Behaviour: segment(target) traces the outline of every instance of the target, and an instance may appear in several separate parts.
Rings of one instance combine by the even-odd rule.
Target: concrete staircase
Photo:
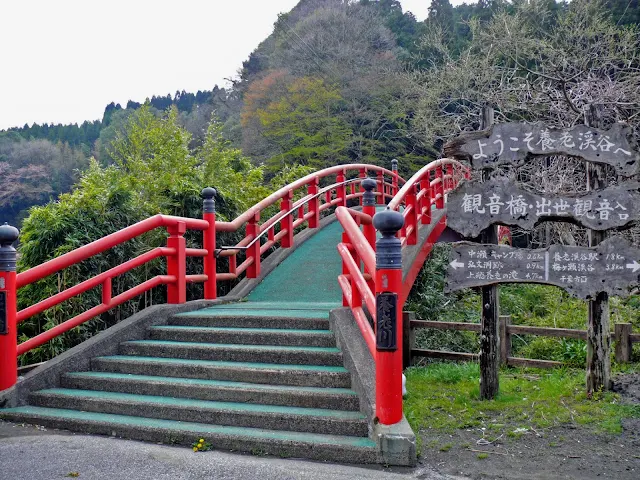
[[[214,448],[353,463],[376,463],[376,444],[368,437],[368,423],[364,414],[360,413],[358,396],[351,388],[351,377],[343,365],[342,355],[330,330],[327,311],[305,312],[304,317],[296,318],[243,314],[240,310],[213,315],[200,311],[169,317],[168,324],[149,327],[146,339],[120,343],[118,355],[97,357],[91,360],[91,371],[63,373],[59,388],[40,390],[31,394],[28,406],[0,410],[3,419],[83,432],[113,435],[142,440],[188,445],[204,437]]]

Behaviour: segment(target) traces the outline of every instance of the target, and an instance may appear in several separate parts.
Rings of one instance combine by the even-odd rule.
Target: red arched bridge
[[[341,461],[410,464],[415,463],[415,439],[402,414],[402,308],[417,275],[446,226],[446,195],[470,171],[455,160],[443,159],[428,164],[406,181],[397,174],[397,161],[390,170],[367,164],[338,165],[303,177],[267,197],[231,222],[216,220],[214,188],[203,189],[203,219],[157,215],[23,272],[15,272],[17,229],[4,225],[0,230],[0,418],[92,433],[115,434],[128,438],[189,444],[202,437],[218,448]],[[156,248],[17,312],[15,295],[22,288],[159,227],[168,231],[166,246]],[[45,363],[18,380],[17,357],[151,289],[166,284],[168,305],[150,307]],[[102,303],[18,345],[17,324],[94,288],[101,288]],[[113,279],[158,257],[166,257],[167,271],[126,291],[113,295]],[[236,245],[219,245],[216,232],[245,232]],[[183,234],[188,230],[202,231],[202,248],[188,248]],[[187,302],[187,283],[203,283],[204,298]],[[202,257],[204,274],[187,273],[187,257]],[[217,299],[218,283],[239,280],[230,293]]]

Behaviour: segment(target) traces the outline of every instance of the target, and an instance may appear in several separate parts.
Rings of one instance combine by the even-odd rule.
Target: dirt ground
[[[623,433],[619,435],[594,434],[592,429],[579,426],[569,426],[541,431],[528,430],[513,437],[504,437],[489,443],[492,439],[481,430],[461,430],[452,435],[433,435],[426,431],[421,432],[423,443],[421,463],[443,474],[481,479],[577,479],[581,480],[609,478],[619,480],[640,480],[640,419],[624,419],[623,424]],[[620,394],[623,402],[640,406],[640,374],[617,377],[614,381],[614,390]]]

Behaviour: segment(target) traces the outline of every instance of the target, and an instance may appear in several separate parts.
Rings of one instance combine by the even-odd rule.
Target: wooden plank
[[[632,343],[636,343],[640,342],[640,334],[631,334],[630,337],[630,339]]]
[[[587,332],[583,330],[567,329],[562,328],[540,327],[516,325],[511,325],[507,327],[509,334],[526,334],[551,337],[571,338],[583,340],[586,340],[587,336]]]
[[[480,244],[469,242],[459,242],[454,244],[450,256],[445,288],[445,292],[450,292],[464,288],[477,287],[502,283],[536,283],[554,285],[581,299],[593,299],[601,292],[626,298],[640,283],[638,272],[640,268],[640,250],[623,237],[617,236],[603,240],[596,248],[555,245],[540,249],[522,249],[504,245]]]
[[[523,367],[536,368],[556,368],[565,365],[561,362],[544,360],[528,359],[515,357],[508,357],[508,365],[511,366]]]
[[[414,331],[411,327],[411,322],[415,320],[415,312],[411,312],[403,311],[402,336],[402,343],[403,365],[403,370],[411,366],[411,354],[415,341]]]
[[[454,352],[434,350],[418,349],[414,349],[412,352],[412,356],[426,357],[458,361],[478,361],[479,355],[477,354],[466,353],[460,352]]]
[[[607,287],[610,280],[603,276],[601,287],[589,296],[588,309],[587,336],[586,385],[587,395],[591,396],[594,392],[612,390],[611,369],[610,314],[609,303],[609,294],[617,294]],[[606,177],[600,168],[590,164],[587,168],[587,191],[594,190],[598,192],[606,186]],[[585,112],[585,123],[591,127],[601,127],[603,123],[603,105],[590,104]],[[608,233],[604,231],[588,230],[589,247],[594,247],[598,250],[607,241]],[[637,267],[637,258],[633,258],[633,263],[626,263],[627,268],[632,267],[633,277],[629,279],[631,285],[638,282]],[[611,252],[615,255],[626,253],[630,260],[632,259],[629,253],[616,249]],[[627,271],[622,270],[619,274],[622,278]]]
[[[485,399],[492,399],[496,397],[499,391],[500,346],[499,325],[499,300],[497,283],[481,287],[482,305],[481,327],[480,338],[480,398]],[[497,226],[492,225],[481,232],[481,242],[488,244],[498,244]],[[494,125],[494,108],[485,105],[482,112],[482,128],[486,129]],[[488,181],[491,175],[491,169],[493,165],[485,164],[482,174],[483,181]]]
[[[614,124],[609,130],[598,129],[590,121],[588,125],[577,125],[569,129],[557,129],[548,127],[541,122],[531,124],[523,122],[513,122],[487,126],[481,131],[465,133],[444,145],[444,156],[470,161],[473,167],[477,169],[507,165],[519,166],[524,164],[528,158],[535,156],[568,155],[582,158],[588,161],[613,166],[619,174],[628,177],[637,174],[640,163],[640,154],[630,126],[619,123]]]
[[[511,341],[511,333],[509,329],[511,322],[511,317],[507,315],[499,316],[500,328],[500,340],[501,360],[501,364],[505,365],[507,364],[507,360],[511,355],[512,344]]]
[[[463,181],[456,190],[449,193],[447,204],[448,217],[446,225],[467,238],[475,238],[485,229],[494,224],[517,226],[529,231],[542,222],[551,221],[571,222],[598,231],[626,226],[635,221],[640,220],[640,193],[636,182],[611,187],[574,196],[550,195],[533,193],[523,189],[510,179],[500,177],[483,182],[475,181]]]
[[[470,331],[479,333],[481,329],[481,325],[479,324],[460,322],[427,321],[423,320],[412,320],[410,323],[410,329],[416,329],[429,328],[446,330]]]
[[[631,361],[632,345],[630,337],[632,325],[628,323],[623,324],[615,324],[615,358],[618,363],[627,363]]]

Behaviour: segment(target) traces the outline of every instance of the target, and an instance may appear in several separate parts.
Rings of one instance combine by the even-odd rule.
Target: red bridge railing
[[[237,279],[244,273],[249,279],[260,276],[261,257],[272,247],[278,244],[284,248],[292,247],[294,230],[299,227],[318,228],[321,212],[333,207],[346,206],[348,201],[363,198],[363,190],[355,183],[372,173],[376,176],[378,189],[375,194],[382,201],[395,195],[404,180],[399,177],[395,168],[391,171],[378,166],[363,164],[349,164],[336,166],[313,173],[282,188],[255,205],[231,222],[216,221],[215,200],[216,191],[210,187],[203,190],[203,219],[197,219],[157,215],[119,231],[16,275],[16,252],[12,245],[18,238],[18,230],[6,225],[0,228],[0,391],[10,387],[17,381],[17,357],[69,330],[155,287],[166,285],[168,303],[177,304],[186,302],[186,283],[204,283],[204,299],[217,298],[217,282]],[[16,296],[19,289],[141,235],[156,228],[166,228],[168,233],[166,246],[155,248],[139,256],[17,312]],[[89,290],[98,287],[102,288],[102,303],[18,345],[16,324]],[[167,275],[159,275],[115,296],[112,295],[112,282],[114,278],[162,256],[167,260]],[[217,246],[215,232],[236,232],[244,227],[244,237],[234,246]],[[184,235],[187,230],[203,231],[203,248],[187,248]],[[189,275],[186,271],[186,257],[203,257],[203,275]],[[228,272],[217,272],[218,257],[228,257]],[[273,216],[261,223],[261,214],[275,209]],[[238,266],[238,255],[244,259]],[[321,182],[329,184],[321,188]]]
[[[390,425],[402,420],[402,314],[403,306],[418,273],[436,241],[446,226],[446,220],[444,216],[434,225],[403,281],[402,249],[417,244],[420,225],[432,224],[432,208],[444,209],[446,200],[446,194],[455,187],[462,178],[469,178],[470,170],[455,160],[441,159],[428,164],[410,178],[390,201],[385,211],[377,213],[374,190],[378,183],[365,179],[361,185],[365,189],[362,212],[341,206],[336,209],[336,215],[344,230],[342,241],[337,248],[343,262],[342,273],[338,279],[343,292],[343,305],[350,308],[371,354],[376,363],[376,415],[381,424]],[[395,318],[378,318],[380,294],[395,294]],[[367,314],[372,318],[375,331],[369,322]],[[376,230],[380,231],[381,237],[377,239]],[[384,304],[381,311],[389,306]]]

